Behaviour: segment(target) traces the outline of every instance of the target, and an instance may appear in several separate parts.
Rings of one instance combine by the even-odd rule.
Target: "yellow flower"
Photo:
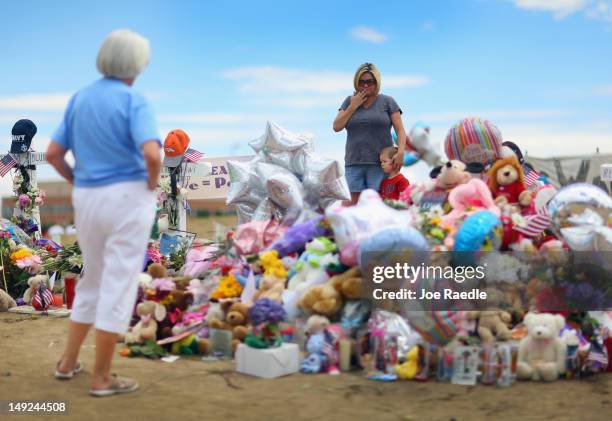
[[[19,260],[24,259],[22,258],[32,257],[32,253],[27,249],[20,249],[15,252],[11,254],[11,259],[13,263],[17,262]]]
[[[440,216],[436,216],[432,218],[431,219],[431,224],[437,225],[441,223],[442,220]]]
[[[242,292],[243,288],[242,287],[233,274],[229,274],[221,278],[216,290],[212,294],[212,298],[220,299],[221,298],[231,298],[239,296]]]

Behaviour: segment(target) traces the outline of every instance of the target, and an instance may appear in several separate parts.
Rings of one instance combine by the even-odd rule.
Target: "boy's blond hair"
[[[388,158],[393,158],[394,155],[398,152],[398,148],[394,146],[384,147],[380,152],[380,156],[384,156]]]

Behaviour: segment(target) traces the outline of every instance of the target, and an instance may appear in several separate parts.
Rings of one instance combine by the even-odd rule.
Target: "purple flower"
[[[565,283],[564,286],[566,290],[566,299],[575,310],[596,310],[604,308],[605,295],[602,291],[594,288],[591,284],[584,282],[579,284]]]
[[[264,323],[277,323],[283,320],[286,315],[285,311],[281,304],[269,299],[265,298],[257,301],[251,308],[249,314],[252,322],[257,325]]]
[[[24,194],[21,194],[19,197],[19,203],[20,207],[24,208],[30,205],[31,201],[28,195]]]

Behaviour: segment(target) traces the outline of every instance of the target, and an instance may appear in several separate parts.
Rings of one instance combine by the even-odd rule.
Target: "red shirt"
[[[400,191],[401,192],[409,186],[409,181],[400,173],[395,176],[391,178],[387,178],[383,180],[380,186],[380,194],[383,200],[384,199],[399,200]]]
[[[506,186],[499,185],[495,193],[495,197],[503,196],[507,197],[508,203],[516,203],[519,201],[519,197],[522,192],[526,190],[524,185],[519,181],[518,181]]]

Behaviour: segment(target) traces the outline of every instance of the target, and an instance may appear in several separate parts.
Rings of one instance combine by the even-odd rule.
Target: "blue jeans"
[[[356,165],[349,165],[345,166],[345,176],[351,193],[357,193],[367,189],[372,189],[378,192],[382,181],[386,176],[379,164],[358,164]]]

